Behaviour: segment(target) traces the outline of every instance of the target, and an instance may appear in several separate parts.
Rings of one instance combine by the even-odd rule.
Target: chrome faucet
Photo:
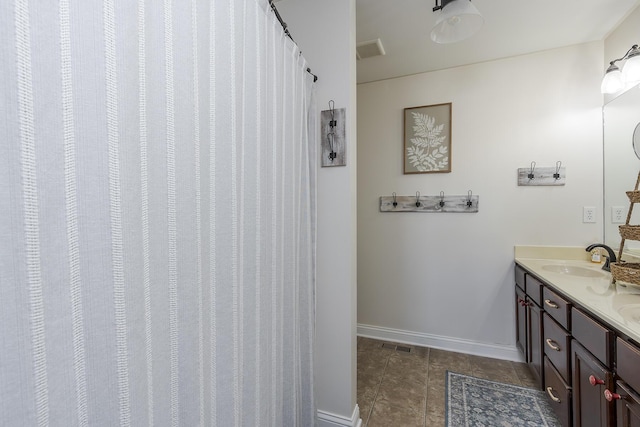
[[[605,262],[602,268],[602,270],[610,272],[610,263],[613,262],[615,263],[617,260],[616,256],[614,252],[610,247],[605,244],[598,243],[596,244],[590,244],[585,250],[590,253],[594,248],[599,247],[604,248],[608,252],[608,256],[609,257],[605,256]]]

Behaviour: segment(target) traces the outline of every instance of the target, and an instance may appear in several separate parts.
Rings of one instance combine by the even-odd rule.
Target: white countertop
[[[566,255],[567,259],[545,258],[545,254],[528,251],[520,251],[516,250],[515,262],[533,273],[538,277],[569,297],[611,326],[640,344],[640,287],[633,285],[624,286],[619,284],[611,284],[611,274],[601,270],[602,264],[593,263],[585,259],[585,255],[574,256],[570,253]],[[584,277],[561,273],[548,270],[550,265],[570,266],[585,268],[596,273],[598,277]],[[538,256],[537,258],[528,256]]]

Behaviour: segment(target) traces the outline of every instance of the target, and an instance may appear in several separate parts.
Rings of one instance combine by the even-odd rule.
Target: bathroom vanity
[[[611,284],[611,274],[601,270],[601,264],[590,263],[583,248],[568,248],[562,253],[545,254],[541,248],[516,247],[515,289],[517,345],[538,381],[539,387],[546,392],[550,403],[564,426],[640,426],[640,287]]]

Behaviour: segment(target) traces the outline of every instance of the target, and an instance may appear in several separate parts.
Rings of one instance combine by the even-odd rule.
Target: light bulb
[[[631,56],[627,59],[622,71],[622,79],[624,83],[629,84],[634,84],[640,81],[640,50],[636,49],[631,52]]]
[[[624,85],[622,78],[622,74],[617,66],[611,63],[605,74],[602,81],[601,88],[601,92],[607,94],[611,94],[616,93],[622,89]]]

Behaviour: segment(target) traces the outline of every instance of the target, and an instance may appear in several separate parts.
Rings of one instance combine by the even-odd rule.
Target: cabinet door
[[[640,397],[629,387],[621,381],[616,381],[616,390],[619,395],[616,401],[617,417],[617,427],[640,427]]]
[[[529,353],[527,347],[527,319],[526,300],[524,292],[517,286],[515,288],[516,325],[516,344],[518,349],[524,356],[526,362],[529,362]]]
[[[544,353],[543,342],[543,330],[542,311],[540,307],[532,301],[530,299],[527,306],[529,325],[528,331],[529,335],[528,345],[530,358],[529,365],[536,378],[538,381],[538,385],[542,390],[544,377],[542,370],[543,368],[543,357]]]
[[[573,427],[591,427],[614,426],[614,410],[613,403],[605,399],[604,391],[611,388],[613,384],[612,373],[607,369],[575,340],[571,344],[572,351],[573,387]]]

